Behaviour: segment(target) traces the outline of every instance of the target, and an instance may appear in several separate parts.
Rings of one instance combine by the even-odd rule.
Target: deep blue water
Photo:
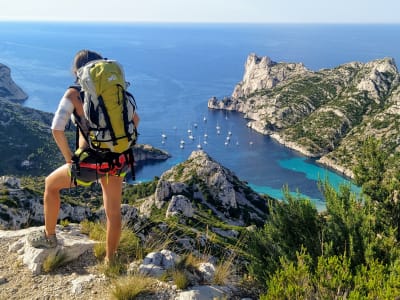
[[[318,179],[327,177],[334,186],[347,182],[345,178],[316,164],[311,160],[278,144],[269,138],[251,131],[245,126],[246,122],[240,114],[207,110],[207,101],[211,96],[223,97],[231,94],[235,85],[242,79],[246,57],[253,52],[261,56],[270,56],[273,61],[302,62],[310,69],[330,68],[352,61],[364,62],[388,56],[400,60],[400,25],[303,25],[163,24],[94,24],[50,23],[20,23],[0,22],[0,62],[11,67],[13,79],[29,94],[26,106],[50,112],[54,112],[65,89],[73,80],[70,70],[74,54],[83,47],[101,52],[106,57],[119,60],[125,67],[127,78],[131,83],[131,91],[135,94],[141,118],[140,131],[140,143],[148,143],[170,152],[173,157],[165,162],[146,166],[137,172],[137,181],[149,180],[178,163],[186,159],[199,143],[217,161],[234,171],[239,178],[246,181],[256,190],[279,198],[284,184],[293,192],[297,191],[316,201],[317,207],[323,207],[323,199],[317,185]],[[193,131],[194,140],[188,138],[188,129]],[[179,147],[182,138],[185,142],[184,150]],[[225,144],[229,132],[231,132],[229,144]],[[219,135],[216,129],[217,125],[221,127]],[[168,135],[166,139],[161,138],[162,134]],[[204,145],[204,134],[208,136]]]

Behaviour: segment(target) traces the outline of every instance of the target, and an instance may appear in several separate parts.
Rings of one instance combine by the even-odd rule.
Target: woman
[[[55,141],[65,160],[65,164],[48,175],[45,181],[44,204],[44,210],[45,228],[44,232],[37,232],[28,238],[32,246],[40,248],[52,248],[57,246],[56,227],[60,206],[60,189],[69,188],[76,182],[79,184],[84,182],[77,180],[71,180],[73,169],[72,161],[74,154],[70,147],[64,132],[69,119],[73,113],[80,117],[84,117],[83,105],[79,89],[70,86],[66,91],[60,102],[52,123],[52,131]],[[124,176],[124,172],[128,167],[126,161],[120,168],[119,172],[111,172],[105,176],[102,174],[95,174],[92,180],[99,179],[102,188],[103,200],[106,216],[107,225],[106,242],[106,255],[105,260],[110,261],[113,257],[118,247],[121,233],[121,210],[122,188]],[[76,77],[78,69],[91,61],[95,60],[102,59],[101,55],[93,51],[87,50],[81,50],[75,56],[73,64],[73,72]],[[88,148],[87,142],[80,133],[79,142],[79,150]],[[139,118],[135,113],[133,119],[136,127],[138,126]]]

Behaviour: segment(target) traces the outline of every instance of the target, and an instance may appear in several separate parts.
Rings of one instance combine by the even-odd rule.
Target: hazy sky
[[[273,22],[316,23],[400,23],[400,0],[261,0],[0,0],[0,20],[49,20],[72,21],[102,21],[157,22],[256,22],[269,23]]]

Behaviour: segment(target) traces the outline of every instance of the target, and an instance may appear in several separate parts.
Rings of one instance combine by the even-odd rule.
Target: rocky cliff
[[[263,134],[269,135],[283,144],[308,156],[319,158],[319,161],[340,171],[351,177],[356,153],[366,136],[380,137],[387,152],[400,152],[400,132],[399,128],[400,102],[399,74],[393,58],[384,58],[365,63],[353,62],[341,65],[335,68],[312,71],[297,63],[274,62],[269,58],[251,54],[246,61],[244,76],[241,82],[237,84],[231,96],[220,100],[214,97],[208,101],[208,108],[233,110],[242,112],[245,118],[249,119],[248,126]]]
[[[28,96],[20,87],[15,84],[11,77],[11,72],[10,68],[9,68],[3,64],[0,63],[0,99],[4,99],[16,102],[21,102],[25,101],[28,97]]]

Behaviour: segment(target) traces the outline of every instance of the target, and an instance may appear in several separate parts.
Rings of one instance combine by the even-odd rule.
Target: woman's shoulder
[[[69,87],[68,87],[64,94],[63,98],[65,98],[71,101],[75,108],[76,109],[77,107],[82,105],[81,94],[79,89],[71,86]]]
[[[72,86],[68,87],[64,94],[64,97],[69,99],[73,102],[79,100],[79,102],[81,102],[80,91],[80,87],[78,86]]]

